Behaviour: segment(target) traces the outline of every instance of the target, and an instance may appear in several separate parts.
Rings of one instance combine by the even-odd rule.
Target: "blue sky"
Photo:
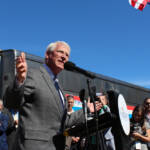
[[[1,8],[0,19],[0,49],[15,49],[24,51],[36,55],[44,57],[45,49],[49,43],[58,40],[63,40],[69,43],[71,47],[71,56],[70,60],[80,67],[88,70],[94,72],[139,85],[150,88],[150,39],[150,6],[146,6],[142,12],[135,9],[129,5],[128,0],[50,0],[1,0],[0,3]]]

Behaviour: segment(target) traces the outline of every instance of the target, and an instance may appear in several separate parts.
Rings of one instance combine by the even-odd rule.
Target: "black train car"
[[[117,92],[123,94],[124,97],[127,103],[130,114],[134,105],[140,104],[142,103],[144,98],[146,97],[150,97],[150,89],[145,88],[135,85],[122,81],[109,77],[104,76],[99,74],[93,73],[96,77],[97,78],[92,79],[82,74],[77,72],[64,70],[59,75],[59,80],[66,94],[72,94],[75,96],[79,96],[79,93],[81,89],[87,89],[87,80],[90,81],[90,85],[96,87],[96,91],[98,91],[102,89],[106,91],[112,90]],[[3,98],[3,96],[7,87],[14,81],[16,69],[15,71],[15,61],[16,57],[20,55],[21,51],[10,49],[8,50],[4,50],[0,51],[0,98]],[[122,131],[121,129],[116,129],[115,133],[117,133],[115,137],[115,141],[117,146],[117,150],[125,150],[129,149],[128,138]],[[26,53],[26,59],[29,67],[35,67],[37,68],[44,63],[44,59],[40,57],[32,55]]]

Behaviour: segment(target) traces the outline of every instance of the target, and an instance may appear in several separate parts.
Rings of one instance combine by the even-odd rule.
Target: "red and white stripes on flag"
[[[141,10],[142,11],[150,0],[129,0],[130,5],[137,9]]]

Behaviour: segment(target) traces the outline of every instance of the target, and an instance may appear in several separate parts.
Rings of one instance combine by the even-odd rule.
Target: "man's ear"
[[[47,60],[52,57],[53,53],[53,50],[52,52],[48,51],[45,53],[45,59]]]
[[[46,60],[48,57],[49,53],[50,52],[46,51],[45,56]]]
[[[47,64],[48,63],[49,55],[49,53],[51,52],[47,51],[45,53],[45,63]]]

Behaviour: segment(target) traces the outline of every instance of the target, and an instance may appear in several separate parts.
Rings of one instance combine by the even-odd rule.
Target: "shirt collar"
[[[55,76],[51,69],[50,70],[50,66],[49,68],[45,63],[44,66],[47,71],[52,79],[54,80],[58,77],[56,76]]]
[[[74,112],[73,108],[71,112],[67,112],[69,115]]]

